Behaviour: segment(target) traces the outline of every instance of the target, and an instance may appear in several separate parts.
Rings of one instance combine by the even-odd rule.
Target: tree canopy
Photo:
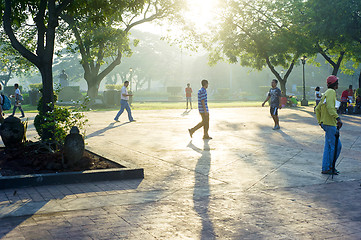
[[[98,0],[96,1],[88,1],[85,3],[80,2],[76,4],[68,11],[61,15],[62,19],[67,23],[73,34],[74,38],[69,38],[68,44],[69,50],[74,52],[79,51],[82,57],[81,64],[84,70],[84,78],[88,85],[88,96],[95,97],[98,93],[99,84],[115,67],[121,63],[121,59],[123,55],[130,56],[132,52],[131,47],[137,45],[137,41],[130,42],[129,38],[130,30],[134,27],[140,24],[177,15],[182,6],[182,0],[154,0],[148,1],[136,0],[132,1],[104,0]],[[68,34],[63,34],[66,41]],[[68,29],[65,25],[64,32]]]
[[[301,36],[294,21],[292,13],[299,10],[302,5],[302,1],[291,1],[287,0],[277,1],[256,0],[246,1],[238,1],[234,0],[228,2],[223,15],[220,20],[222,24],[216,27],[216,33],[208,47],[211,52],[211,60],[213,63],[222,59],[226,59],[231,62],[238,62],[243,66],[251,67],[258,70],[268,67],[274,75],[280,81],[282,93],[286,94],[286,86],[287,79],[298,59],[307,47],[306,42],[302,41]],[[288,70],[283,77],[276,68],[278,65]]]

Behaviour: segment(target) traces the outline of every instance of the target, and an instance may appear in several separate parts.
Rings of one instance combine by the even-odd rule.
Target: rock
[[[64,155],[63,164],[65,166],[73,166],[77,164],[80,160],[84,154],[85,146],[83,137],[79,133],[79,131],[77,127],[72,127],[70,134],[67,135],[65,139],[64,148],[64,152],[63,150]]]
[[[0,129],[0,133],[2,140],[4,143],[5,147],[9,148],[13,148],[17,146],[22,143],[22,141],[24,138],[25,131],[24,126],[19,118],[11,116],[10,116],[5,119],[3,124],[1,124]]]
[[[76,133],[77,134],[81,133],[80,132],[78,128],[79,127],[73,126],[70,131],[70,134]]]

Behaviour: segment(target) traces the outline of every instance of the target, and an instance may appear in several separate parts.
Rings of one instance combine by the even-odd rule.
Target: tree
[[[348,0],[346,1],[344,0],[342,5],[340,5],[340,9],[343,13],[345,12],[349,14],[339,14],[343,17],[343,21],[347,23],[342,26],[346,32],[346,37],[353,40],[352,44],[348,45],[348,50],[350,51],[352,60],[355,64],[353,65],[354,69],[358,68],[361,61],[361,14],[360,16],[361,8],[361,1]],[[358,81],[359,85],[358,87],[361,88],[361,72],[360,70]]]
[[[62,18],[67,22],[75,37],[74,44],[70,41],[69,46],[72,51],[79,51],[82,57],[81,64],[84,70],[84,78],[88,85],[88,96],[94,98],[98,93],[98,89],[101,82],[116,66],[120,64],[123,55],[131,56],[131,44],[129,38],[130,30],[134,27],[140,24],[158,19],[162,19],[168,16],[178,14],[182,1],[180,0],[152,0],[148,1],[136,0],[131,1],[105,0],[99,1],[86,1],[87,9],[82,6],[86,3],[81,3],[72,9],[62,14]],[[136,47],[137,41],[133,41]]]
[[[286,95],[286,85],[287,79],[292,71],[295,64],[298,64],[298,58],[306,51],[308,42],[302,41],[299,29],[294,22],[292,13],[303,6],[303,2],[296,0],[269,1],[263,0],[239,1],[233,0],[228,3],[222,17],[220,27],[216,27],[216,35],[208,42],[212,43],[206,47],[211,51],[211,59],[212,63],[225,59],[233,63],[238,62],[243,66],[251,67],[258,70],[268,67],[273,74],[280,82],[281,91]],[[283,77],[276,69],[277,65],[287,69]]]
[[[182,66],[182,58],[180,49],[178,47],[169,45],[166,41],[161,40],[161,37],[152,33],[137,31],[139,30],[134,29],[129,39],[139,39],[139,43],[136,48],[134,48],[132,56],[130,57],[123,58],[122,64],[117,66],[114,71],[121,74],[122,82],[125,82],[125,77],[129,72],[129,68],[133,68],[133,75],[138,81],[138,86],[146,84],[150,87],[152,81],[154,81],[171,84],[175,84],[174,81],[178,81],[181,77],[180,70]]]
[[[0,67],[1,71],[0,78],[0,82],[3,86],[7,86],[8,83],[14,75],[23,76],[30,76],[34,69],[34,65],[26,59],[17,51],[12,47],[10,43],[6,38],[4,32],[0,32],[1,39],[0,40],[0,47],[2,53],[0,57]]]
[[[20,1],[4,0],[5,4],[1,6],[1,8],[3,15],[3,27],[14,49],[15,49],[24,57],[38,68],[42,76],[43,92],[42,110],[45,112],[54,110],[53,77],[52,70],[56,31],[59,24],[59,17],[62,12],[72,4],[73,0],[64,0],[60,1],[54,0],[40,0]],[[32,41],[36,41],[35,49],[30,48],[28,42],[33,40],[22,36],[24,32],[20,31],[18,31],[28,27],[28,31],[35,34],[36,32],[36,38]],[[51,139],[53,135],[52,129],[48,129],[44,135],[46,139]],[[32,21],[36,25],[31,25]]]
[[[54,59],[53,69],[54,81],[55,82],[57,82],[57,79],[64,69],[68,75],[68,82],[78,82],[83,79],[83,74],[84,72],[82,67],[79,63],[79,62],[81,58],[79,53],[69,53],[66,49],[62,49],[57,55],[59,56]]]
[[[301,14],[300,19],[302,19],[305,36],[313,42],[313,53],[317,52],[323,56],[326,61],[332,66],[332,75],[337,75],[340,69],[344,67],[347,62],[352,59],[353,46],[355,41],[352,37],[348,36],[347,29],[352,21],[351,19],[355,10],[352,9],[357,1],[349,0],[308,0],[305,5],[305,9]]]

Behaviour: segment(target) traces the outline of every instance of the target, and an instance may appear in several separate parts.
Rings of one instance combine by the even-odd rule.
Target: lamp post
[[[308,102],[306,98],[305,83],[305,65],[307,58],[306,56],[302,56],[301,59],[301,60],[303,67],[303,99],[301,101],[301,106],[308,106]]]

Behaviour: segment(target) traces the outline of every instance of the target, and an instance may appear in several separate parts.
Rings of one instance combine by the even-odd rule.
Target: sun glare
[[[210,25],[215,22],[217,11],[218,0],[187,0],[189,8],[189,10],[186,14],[186,16],[189,20],[193,22],[195,27],[197,31],[204,32],[208,30]]]

